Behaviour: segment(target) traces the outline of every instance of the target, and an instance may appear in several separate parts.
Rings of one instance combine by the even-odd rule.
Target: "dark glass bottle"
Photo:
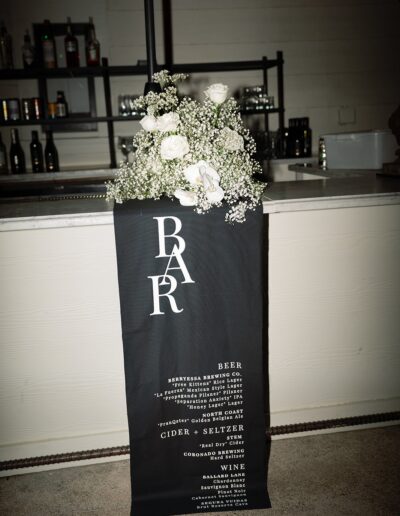
[[[297,118],[296,120],[295,118],[294,131],[294,136],[295,134],[294,143],[294,157],[301,157],[303,152],[303,138],[301,124],[301,120]]]
[[[302,120],[303,150],[303,156],[306,157],[311,157],[312,153],[312,132],[309,126],[309,118],[305,116]]]
[[[6,148],[2,140],[2,136],[0,132],[0,175],[7,174],[9,173],[7,155]]]
[[[68,105],[65,98],[64,91],[60,90],[58,92],[57,90],[56,111],[56,117],[59,118],[66,118],[68,115]]]
[[[301,119],[297,118],[289,119],[288,140],[288,157],[293,158],[302,157],[304,148],[303,140],[303,136],[301,123]]]
[[[64,40],[65,48],[66,61],[66,65],[68,68],[79,67],[80,63],[79,62],[79,57],[78,42],[77,38],[73,35],[71,22],[71,18],[67,17],[67,33]]]
[[[11,37],[6,28],[3,22],[1,22],[0,29],[0,68],[5,69],[13,69],[14,67],[13,56],[12,41]]]
[[[90,26],[89,37],[86,46],[86,58],[88,67],[93,66],[100,66],[100,43],[96,38],[95,29],[92,16],[89,19]]]
[[[295,119],[291,118],[288,122],[289,125],[288,130],[287,152],[287,157],[291,158],[295,156],[295,150],[294,152],[295,144]]]
[[[17,174],[22,173],[26,173],[25,156],[19,140],[19,134],[17,129],[12,129],[11,132],[10,160],[12,173]]]
[[[32,131],[32,139],[30,145],[31,162],[32,168],[32,172],[37,173],[44,172],[43,153],[43,149],[38,137],[38,131]]]
[[[46,172],[55,172],[59,171],[59,162],[58,153],[56,147],[54,143],[52,131],[48,130],[46,133],[45,159],[46,165]]]
[[[22,47],[22,55],[23,65],[25,69],[29,69],[34,67],[35,65],[35,49],[31,42],[31,40],[28,29],[26,32],[24,36],[24,43]]]
[[[42,48],[43,66],[46,68],[57,68],[56,46],[50,21],[47,18],[44,22],[45,27],[42,36]]]

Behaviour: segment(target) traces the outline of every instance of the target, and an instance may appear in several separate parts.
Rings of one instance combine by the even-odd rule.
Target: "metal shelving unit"
[[[53,119],[45,118],[41,120],[22,120],[1,122],[0,126],[6,127],[35,125],[50,126],[60,126],[70,124],[107,123],[107,128],[110,160],[109,167],[114,170],[117,166],[116,157],[114,123],[119,122],[125,122],[139,120],[140,116],[113,116],[111,101],[111,78],[119,76],[147,76],[147,66],[109,66],[107,58],[103,58],[101,67],[89,67],[27,70],[23,69],[11,70],[0,70],[0,80],[37,80],[38,84],[39,95],[47,106],[47,80],[57,78],[75,78],[79,77],[96,78],[102,78],[103,82],[106,116],[87,116],[69,117],[65,119]],[[158,71],[167,68],[173,73],[191,73],[189,74],[261,70],[263,83],[268,92],[268,69],[277,68],[277,107],[262,112],[254,110],[242,112],[243,116],[258,115],[263,115],[265,132],[269,130],[269,114],[278,114],[279,128],[283,132],[284,124],[284,116],[283,57],[283,53],[278,51],[275,59],[269,59],[264,56],[261,60],[205,63],[192,63],[165,65],[156,65]]]

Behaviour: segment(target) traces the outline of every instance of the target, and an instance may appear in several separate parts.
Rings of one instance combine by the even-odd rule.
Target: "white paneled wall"
[[[283,50],[285,61],[285,86],[286,118],[309,115],[314,137],[314,153],[319,135],[327,132],[360,130],[386,127],[388,117],[397,105],[400,82],[400,70],[397,64],[400,47],[398,32],[400,3],[395,0],[172,0],[173,18],[174,58],[176,63],[257,59],[264,55],[273,58],[277,50]],[[94,16],[103,56],[109,57],[110,64],[133,64],[146,57],[145,44],[143,0],[71,0],[67,3],[56,0],[37,0],[28,4],[25,0],[4,0],[0,8],[0,18],[4,18],[13,36],[17,66],[21,65],[20,47],[24,29],[46,17],[55,22],[61,22],[69,15],[75,20],[82,21]],[[62,164],[100,164],[108,160],[105,126],[101,125],[97,133],[82,133],[58,138]],[[213,74],[196,78],[193,89],[201,90],[207,82],[224,81],[234,90],[242,86],[260,83],[261,75],[257,72]],[[113,103],[115,111],[118,93],[142,93],[144,78],[113,78]],[[24,96],[29,88],[35,94],[35,83],[2,83],[0,87],[0,96]],[[158,61],[163,62],[163,44],[161,0],[155,0]],[[117,124],[116,134],[133,134],[138,128],[138,123]],[[272,71],[270,85],[271,94],[276,95],[275,75]],[[99,94],[98,111],[104,114],[104,104]],[[271,129],[277,126],[277,115],[271,115]],[[29,140],[30,130],[26,129],[22,132],[23,140]],[[338,116],[341,110],[352,115],[345,118]]]

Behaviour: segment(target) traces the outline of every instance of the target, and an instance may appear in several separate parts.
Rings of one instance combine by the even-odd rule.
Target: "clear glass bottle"
[[[43,66],[46,68],[57,68],[56,46],[50,21],[47,18],[44,22],[45,27],[42,36],[42,46]]]
[[[51,132],[50,130],[46,132],[45,160],[46,166],[46,172],[55,172],[59,171],[59,161],[58,154],[53,138],[52,130]]]
[[[1,22],[0,29],[0,69],[13,69],[14,67],[13,57],[12,40],[10,34],[9,35],[3,21]]]
[[[24,43],[22,47],[22,57],[23,65],[25,69],[29,69],[34,67],[36,63],[35,62],[35,49],[31,41],[30,35],[28,30],[26,30],[24,37]]]
[[[89,33],[89,37],[87,41],[86,48],[86,58],[88,67],[93,66],[100,66],[100,44],[96,37],[94,24],[91,16],[89,22],[91,26]]]
[[[26,173],[25,158],[24,152],[20,143],[19,138],[19,134],[17,129],[12,129],[11,132],[10,160],[12,173],[15,174]]]
[[[38,136],[38,131],[32,131],[32,139],[30,145],[31,162],[32,168],[32,172],[37,173],[44,172],[43,153],[43,149]]]
[[[64,40],[66,61],[66,66],[69,68],[80,67],[79,57],[79,53],[78,42],[77,38],[73,35],[71,19],[69,16],[67,19],[67,33]]]
[[[318,164],[320,169],[325,170],[327,169],[327,156],[325,140],[322,136],[319,139],[319,151],[318,160],[319,158]]]

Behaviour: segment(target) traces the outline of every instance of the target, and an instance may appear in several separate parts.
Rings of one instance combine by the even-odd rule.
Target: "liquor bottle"
[[[288,142],[288,157],[293,158],[302,157],[304,148],[303,140],[303,136],[301,123],[301,119],[297,118],[289,119]]]
[[[68,115],[68,105],[65,98],[64,91],[60,90],[58,92],[57,90],[56,111],[56,117],[59,118],[66,118]]]
[[[48,130],[46,133],[45,159],[46,165],[46,172],[55,172],[59,171],[59,164],[58,153],[56,147],[54,143],[52,131]]]
[[[23,65],[25,69],[29,69],[34,67],[36,63],[35,62],[35,49],[31,42],[31,40],[28,29],[26,32],[24,36],[24,43],[22,47],[22,55]]]
[[[2,140],[2,136],[0,132],[0,175],[9,173],[8,167],[7,156],[6,148]]]
[[[319,139],[319,149],[318,164],[320,169],[325,170],[327,169],[327,157],[325,140],[322,136]]]
[[[295,157],[295,138],[296,140],[295,120],[296,119],[292,118],[288,120],[289,124],[288,131],[287,152],[287,157],[291,158]]]
[[[32,131],[32,139],[30,145],[31,162],[32,168],[32,172],[37,173],[44,172],[43,155],[43,149],[38,137],[38,131]]]
[[[0,69],[13,69],[14,67],[13,58],[12,41],[11,37],[8,33],[3,21],[1,22],[0,31]]]
[[[302,118],[302,122],[303,146],[303,156],[306,157],[311,157],[312,153],[312,131],[309,126],[309,117],[304,117],[306,118]]]
[[[67,33],[64,40],[65,48],[66,61],[66,65],[68,68],[79,67],[79,59],[78,42],[77,38],[73,35],[71,22],[71,18],[69,16],[67,19]]]
[[[296,117],[294,125],[294,157],[301,157],[303,152],[303,148],[304,146],[302,142],[303,142],[303,137],[300,122],[302,121]]]
[[[87,66],[100,66],[100,43],[96,38],[95,29],[92,16],[89,19],[90,26],[89,37],[86,46],[86,52]]]
[[[47,18],[44,22],[45,27],[42,36],[42,43],[43,65],[46,68],[57,68],[56,46],[50,21]]]
[[[26,172],[25,161],[25,156],[19,140],[19,134],[17,129],[12,129],[11,132],[10,160],[11,164],[11,169],[12,173],[17,174]]]

